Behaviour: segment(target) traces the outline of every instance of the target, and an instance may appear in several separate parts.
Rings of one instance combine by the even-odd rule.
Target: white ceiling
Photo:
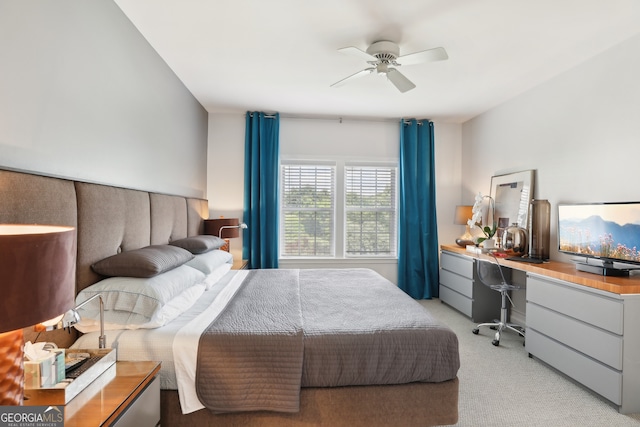
[[[456,122],[463,122],[567,70],[640,32],[640,0],[226,0],[114,0],[208,112],[279,111],[282,115],[383,118],[417,117]],[[401,55],[442,46],[447,50],[449,60],[403,67],[399,70],[418,86],[403,94],[384,78],[371,74],[339,88],[331,88],[331,84],[366,67],[364,60],[336,51],[341,47],[354,46],[366,51],[369,44],[380,39],[399,43]]]

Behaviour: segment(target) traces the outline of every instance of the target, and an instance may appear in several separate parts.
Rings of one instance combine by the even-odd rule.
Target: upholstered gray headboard
[[[157,244],[165,244],[171,241],[203,233],[203,220],[208,218],[208,202],[204,199],[182,197],[63,179],[5,170],[0,170],[0,223],[63,225],[77,227],[76,293],[103,278],[90,269],[93,263],[117,253]]]

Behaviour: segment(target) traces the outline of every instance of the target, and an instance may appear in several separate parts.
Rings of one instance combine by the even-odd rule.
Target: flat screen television
[[[630,270],[640,268],[640,202],[623,202],[619,203],[598,203],[558,204],[558,232],[559,252],[584,257],[584,262],[576,262],[576,269],[582,271],[609,276],[627,276]]]

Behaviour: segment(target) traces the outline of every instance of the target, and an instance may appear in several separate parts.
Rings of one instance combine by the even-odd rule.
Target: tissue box
[[[56,384],[62,381],[66,378],[65,365],[65,349],[57,349],[53,351],[54,355],[55,361],[53,366],[56,374],[55,376],[55,380],[53,384]]]
[[[50,387],[57,383],[57,369],[55,369],[54,365],[56,361],[56,355],[52,353],[48,356],[35,361],[24,361],[25,389],[30,389],[46,387]],[[62,360],[64,370],[64,356]]]

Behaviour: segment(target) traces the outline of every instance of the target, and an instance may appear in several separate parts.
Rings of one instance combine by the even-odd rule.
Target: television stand
[[[619,277],[628,277],[630,269],[624,268],[625,269],[614,267],[613,263],[609,263],[605,262],[601,265],[597,265],[579,262],[576,262],[576,270],[600,275],[604,276]]]

